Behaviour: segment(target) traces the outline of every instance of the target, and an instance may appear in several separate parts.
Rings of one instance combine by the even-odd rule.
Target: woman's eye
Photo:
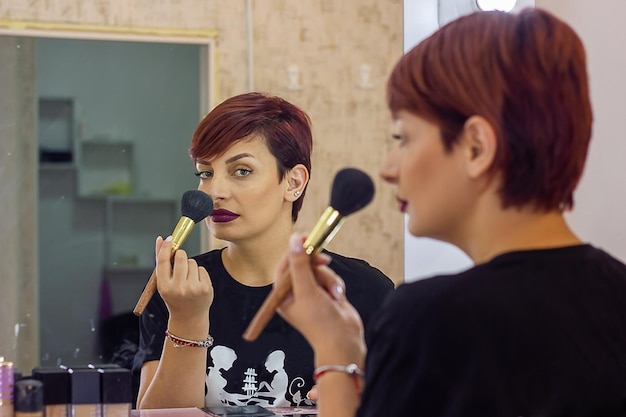
[[[406,140],[405,136],[400,134],[393,134],[392,137],[393,139],[398,141],[401,142],[405,142]]]
[[[203,179],[211,178],[213,175],[213,173],[209,171],[199,171],[201,172],[196,172],[195,175],[200,178]]]
[[[245,177],[251,174],[252,172],[253,171],[248,169],[242,168],[240,168],[235,170],[235,175],[239,177]]]

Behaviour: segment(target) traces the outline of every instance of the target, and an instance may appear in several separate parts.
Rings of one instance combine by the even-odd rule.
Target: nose
[[[383,164],[380,169],[379,174],[383,180],[387,182],[392,184],[396,184],[398,179],[399,153],[396,145],[389,151]]]
[[[230,191],[227,185],[227,181],[220,176],[214,174],[213,178],[201,180],[198,189],[204,192],[210,196],[214,202],[220,200],[230,197]]]

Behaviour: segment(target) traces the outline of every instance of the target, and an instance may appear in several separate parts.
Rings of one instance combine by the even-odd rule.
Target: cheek
[[[259,183],[255,186],[249,187],[241,191],[239,196],[246,205],[255,209],[256,210],[266,210],[282,204],[283,200],[283,188],[272,182],[267,182],[263,183]]]
[[[449,215],[451,198],[455,192],[450,173],[441,159],[434,155],[421,155],[420,158],[414,158],[410,164],[405,164],[402,170],[402,184],[403,192],[409,202],[407,209],[408,220],[407,225],[410,234],[418,236],[429,236],[437,230]]]
[[[419,198],[419,194],[429,187],[436,179],[434,176],[434,167],[436,164],[432,158],[428,157],[428,155],[417,155],[415,156],[407,155],[402,162],[400,172],[400,176],[406,192],[410,196],[415,195],[415,197]]]

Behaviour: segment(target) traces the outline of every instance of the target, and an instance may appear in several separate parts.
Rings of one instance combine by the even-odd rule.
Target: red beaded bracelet
[[[174,347],[180,347],[184,346],[195,347],[202,347],[207,348],[212,346],[214,342],[213,336],[208,335],[207,340],[190,340],[179,337],[174,335],[168,330],[165,331],[165,336],[171,340]]]
[[[361,389],[359,381],[359,377],[364,377],[365,375],[363,370],[359,368],[356,364],[353,363],[346,366],[342,365],[324,365],[319,367],[314,370],[313,377],[314,382],[317,383],[318,379],[325,374],[329,372],[335,371],[342,372],[346,373],[352,376],[357,391],[360,395]]]

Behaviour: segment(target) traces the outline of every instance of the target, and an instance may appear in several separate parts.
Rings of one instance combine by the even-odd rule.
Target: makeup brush
[[[204,219],[213,211],[213,200],[205,193],[198,190],[189,190],[184,193],[181,200],[181,211],[182,215],[175,228],[172,234],[172,257],[189,235],[195,224]],[[156,267],[150,277],[133,311],[134,314],[138,316],[142,314],[144,310],[157,288],[156,277]]]
[[[371,202],[374,194],[374,185],[370,177],[364,172],[354,168],[344,168],[337,173],[332,184],[330,205],[324,212],[303,244],[306,253],[312,256],[318,254],[334,237],[344,222],[345,217],[361,209]],[[282,285],[275,285],[270,293],[250,323],[243,335],[243,339],[254,342],[272,317],[275,311],[291,290],[291,281],[282,281]]]

